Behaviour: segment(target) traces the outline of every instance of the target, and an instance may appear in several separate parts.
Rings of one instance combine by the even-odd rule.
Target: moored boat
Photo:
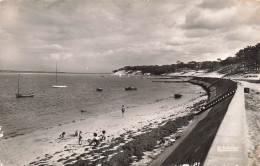
[[[55,85],[53,85],[52,88],[64,88],[68,86]]]
[[[21,94],[20,91],[20,75],[19,73],[18,82],[18,92],[16,94],[16,98],[23,98],[30,97],[34,97],[34,94],[33,93],[29,94]]]
[[[174,94],[174,97],[177,98],[181,98],[183,96],[180,94]]]
[[[125,89],[126,91],[137,90],[137,88],[135,87],[126,87]]]
[[[21,98],[30,97],[34,97],[34,94],[23,94],[17,93],[16,96],[16,98]]]
[[[57,62],[56,65],[56,85],[53,85],[52,88],[64,88],[68,86],[62,85],[57,85],[58,80],[57,82],[58,78],[57,77],[58,70],[57,69]]]
[[[96,91],[100,92],[104,90],[102,88],[98,88],[97,87]]]

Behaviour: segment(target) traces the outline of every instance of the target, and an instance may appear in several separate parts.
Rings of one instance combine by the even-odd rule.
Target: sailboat
[[[57,85],[57,62],[56,65],[56,85],[51,86],[54,88],[64,88],[68,86],[61,85]]]
[[[19,73],[18,82],[18,93],[16,94],[16,98],[21,98],[30,97],[34,97],[34,94],[30,93],[32,94],[21,94],[20,91],[20,75]]]

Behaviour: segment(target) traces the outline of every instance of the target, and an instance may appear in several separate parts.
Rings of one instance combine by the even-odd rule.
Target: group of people
[[[97,146],[101,143],[99,142],[102,142],[106,140],[106,132],[107,131],[103,130],[101,135],[99,137],[96,132],[95,134],[94,132],[93,136],[94,136],[92,140],[89,142],[89,146],[90,145],[94,144],[92,145]]]
[[[89,145],[99,146],[97,145],[101,144],[99,143],[105,141],[106,139],[106,132],[104,129],[99,137],[97,133],[94,133],[93,135],[93,139],[89,141]],[[82,135],[82,131],[76,131],[75,136],[78,136],[78,144],[81,145],[82,143],[83,138]],[[63,132],[62,133],[59,137],[59,139],[63,139],[65,138],[65,134],[67,133]]]
[[[93,139],[89,141],[90,145],[98,146],[100,143],[101,142],[105,141],[106,139],[106,132],[107,131],[103,130],[101,135],[99,137],[97,133],[94,133],[93,135]],[[78,136],[78,144],[81,145],[82,143],[83,138],[82,135],[82,131],[76,131],[75,136]],[[63,132],[62,133],[59,137],[59,139],[63,139],[65,138],[65,134],[67,133]],[[125,107],[123,104],[121,110],[123,115],[125,111]],[[82,109],[81,112],[83,111]]]

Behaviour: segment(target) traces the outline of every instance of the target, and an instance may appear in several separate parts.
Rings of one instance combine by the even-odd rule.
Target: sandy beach
[[[101,147],[104,148],[116,142],[116,138],[123,136],[126,138],[126,142],[131,140],[128,136],[135,136],[145,132],[151,128],[155,128],[164,124],[171,119],[173,119],[187,115],[191,110],[193,105],[207,99],[206,93],[201,89],[197,91],[197,96],[190,97],[185,101],[181,99],[176,99],[173,97],[165,98],[149,104],[138,107],[134,107],[128,108],[126,105],[126,111],[123,115],[120,110],[114,112],[102,114],[93,117],[78,121],[41,130],[36,131],[31,133],[16,137],[2,140],[1,143],[1,161],[5,166],[20,165],[38,165],[42,164],[47,165],[61,165],[73,163],[78,159],[81,154],[85,154],[98,149],[93,149],[93,146],[89,146],[88,139],[92,139],[94,131],[100,135],[102,130],[106,130],[107,134],[107,142]],[[77,130],[83,131],[83,141],[82,145],[78,145],[78,138],[74,135]],[[102,156],[91,154],[93,155],[84,155],[82,158],[94,161]],[[65,139],[57,139],[63,131],[66,132]],[[112,146],[114,150],[120,145]],[[179,128],[179,132],[183,131]]]
[[[248,166],[260,166],[260,97],[260,44],[259,40],[260,30],[260,0],[163,0],[97,0],[0,0],[0,150],[0,166],[158,166],[163,165],[186,166],[197,165],[211,166],[234,165],[244,166],[249,158]],[[209,153],[223,150],[228,153],[222,153],[223,158],[216,153]],[[244,88],[250,88],[248,94]],[[240,146],[233,146],[236,142]]]

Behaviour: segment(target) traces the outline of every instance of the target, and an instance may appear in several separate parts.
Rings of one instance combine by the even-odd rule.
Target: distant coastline
[[[55,73],[57,72],[49,71],[26,71],[12,70],[0,70],[0,73],[49,73],[53,74],[51,73]],[[113,74],[111,73],[101,73],[103,72],[99,73],[100,72],[94,73],[87,73],[73,72],[58,72],[56,73],[63,74]]]

